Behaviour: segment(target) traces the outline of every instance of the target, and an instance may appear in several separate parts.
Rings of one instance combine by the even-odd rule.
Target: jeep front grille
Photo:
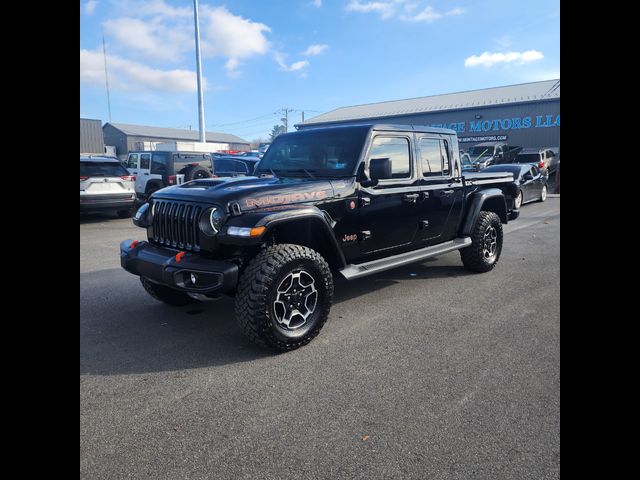
[[[157,200],[153,202],[153,220],[152,224],[153,232],[152,241],[159,244],[184,250],[200,251],[199,233],[199,219],[204,207],[187,203],[161,200]]]

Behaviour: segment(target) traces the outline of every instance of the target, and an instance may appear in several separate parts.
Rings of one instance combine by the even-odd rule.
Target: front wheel
[[[464,265],[468,270],[481,273],[491,271],[498,262],[501,252],[503,240],[503,230],[501,221],[499,217],[496,213],[487,211],[481,211],[471,236],[472,245],[459,251]]]
[[[333,293],[333,279],[328,264],[318,252],[303,246],[291,244],[281,244],[267,247],[251,260],[241,276],[235,302],[236,319],[246,336],[255,343],[281,351],[290,351],[305,345],[318,335],[327,320],[331,305]]]

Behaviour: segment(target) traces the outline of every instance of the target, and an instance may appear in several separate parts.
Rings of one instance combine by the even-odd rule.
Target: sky
[[[230,0],[224,1],[200,0],[199,7],[206,130],[236,134],[245,140],[267,139],[274,125],[281,123],[282,109],[289,109],[289,132],[301,121],[302,111],[307,119],[340,107],[560,78],[560,25],[559,0],[488,0],[480,2],[465,0]],[[112,122],[198,130],[198,111],[194,33],[193,0],[86,0],[80,2],[80,117],[109,121],[102,38],[104,34]]]

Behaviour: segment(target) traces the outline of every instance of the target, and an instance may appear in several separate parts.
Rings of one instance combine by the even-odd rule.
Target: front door
[[[418,218],[420,230],[419,240],[427,246],[449,240],[456,235],[458,221],[462,208],[463,188],[460,173],[452,154],[452,149],[447,139],[437,135],[419,136],[418,147],[419,163],[422,175]]]
[[[380,134],[375,136],[372,140],[366,162],[367,170],[371,158],[390,158],[392,168],[392,178],[379,181],[375,187],[359,189],[359,223],[360,227],[359,240],[362,253],[371,253],[405,246],[413,243],[418,229],[417,216],[417,209],[419,193],[419,182],[416,175],[409,136],[401,135]]]
[[[128,170],[131,175],[138,175],[139,165],[139,154],[137,153],[129,153],[127,161],[127,168]]]

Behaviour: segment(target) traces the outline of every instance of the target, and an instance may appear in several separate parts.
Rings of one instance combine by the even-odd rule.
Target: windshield
[[[323,130],[309,130],[280,135],[272,142],[261,161],[256,174],[268,173],[272,172],[279,176],[291,175],[326,176],[334,177],[339,176],[349,176],[353,174],[368,131],[370,127],[355,127],[351,128]]]
[[[530,154],[519,154],[516,158],[515,162],[518,163],[538,163],[540,160],[540,155],[537,153],[532,153]]]
[[[484,158],[492,156],[494,151],[494,146],[475,146],[470,148],[468,152],[474,162],[479,160],[484,157]]]

